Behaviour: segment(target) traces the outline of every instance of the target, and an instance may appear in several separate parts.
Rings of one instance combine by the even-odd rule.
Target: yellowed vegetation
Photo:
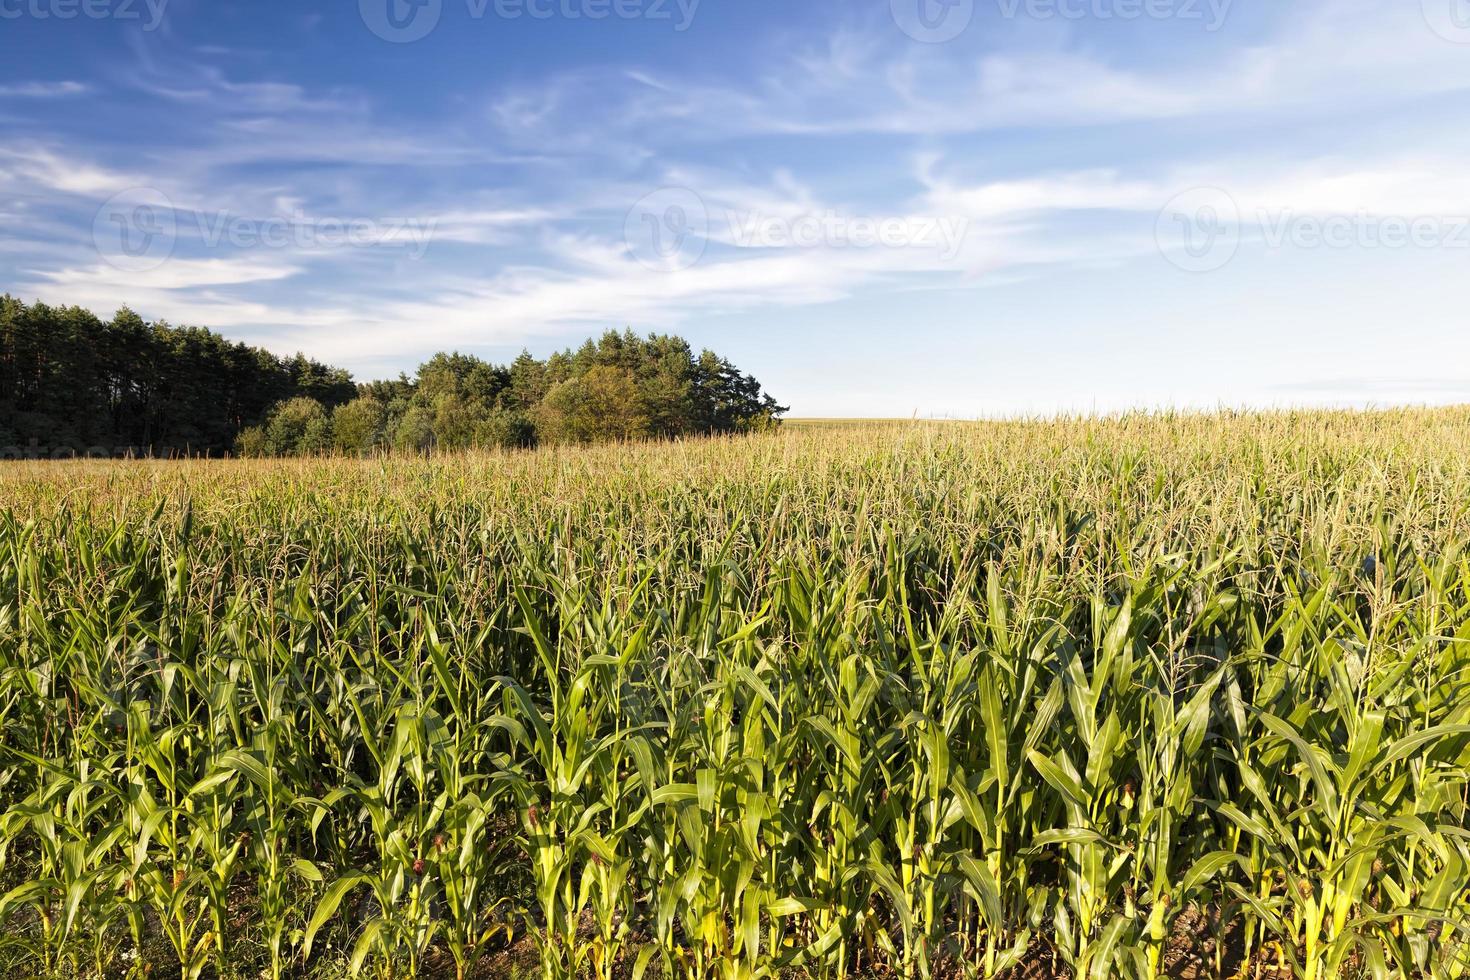
[[[1310,980],[1347,974],[1464,977],[1463,920],[1470,907],[1466,793],[1470,739],[1470,410],[1181,416],[1001,423],[809,423],[743,438],[421,459],[5,464],[0,477],[0,960],[42,976],[369,973],[386,977],[501,970],[502,951],[529,940],[542,976],[841,977],[863,974],[995,976],[1042,959],[1082,976],[1157,976],[1191,956],[1202,976],[1275,966]]]

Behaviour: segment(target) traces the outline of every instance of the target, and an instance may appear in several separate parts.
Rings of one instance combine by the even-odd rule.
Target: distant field
[[[820,428],[843,429],[863,428],[874,429],[890,428],[901,425],[913,425],[948,424],[923,420],[896,419],[826,418],[790,418],[783,420],[782,426],[787,428],[806,429]]]
[[[777,433],[741,438],[423,459],[1,464],[0,477],[0,965],[16,976],[598,977],[1094,976],[1465,977],[1470,885],[1470,410],[1152,417],[1024,423],[795,421]]]
[[[787,427],[860,426],[884,426],[909,421],[897,419],[822,418],[788,418],[783,423]]]

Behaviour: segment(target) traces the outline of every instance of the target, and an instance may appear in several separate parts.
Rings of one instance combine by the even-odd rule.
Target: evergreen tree
[[[122,452],[269,455],[327,452],[364,453],[388,447],[404,451],[523,447],[546,441],[578,443],[738,432],[774,425],[785,411],[752,378],[709,350],[696,355],[679,337],[613,331],[540,361],[524,351],[507,367],[457,352],[435,355],[410,376],[356,385],[348,373],[297,354],[289,359],[227,340],[207,330],[147,322],[125,306],[106,322],[79,308],[54,308],[0,295],[0,445],[61,456],[101,447],[111,456]]]

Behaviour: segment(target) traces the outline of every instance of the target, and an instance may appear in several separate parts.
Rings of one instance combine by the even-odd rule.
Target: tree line
[[[509,365],[497,365],[463,353],[437,354],[410,376],[356,384],[349,373],[297,354],[289,359],[224,338],[208,330],[146,321],[125,307],[108,321],[80,308],[31,304],[0,295],[0,454],[59,456],[104,452],[110,455],[283,455],[498,448],[740,432],[774,426],[785,411],[754,379],[708,349],[696,354],[686,341],[674,336],[612,332],[542,360],[524,352]]]

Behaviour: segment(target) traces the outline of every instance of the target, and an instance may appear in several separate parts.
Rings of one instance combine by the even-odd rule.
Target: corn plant
[[[408,459],[7,464],[0,472],[0,963],[20,976],[480,976],[531,959],[546,980],[929,977],[1245,975],[1470,978],[1470,458],[1470,412],[1445,409],[1378,413],[1175,414],[960,425],[797,426],[738,438]]]

